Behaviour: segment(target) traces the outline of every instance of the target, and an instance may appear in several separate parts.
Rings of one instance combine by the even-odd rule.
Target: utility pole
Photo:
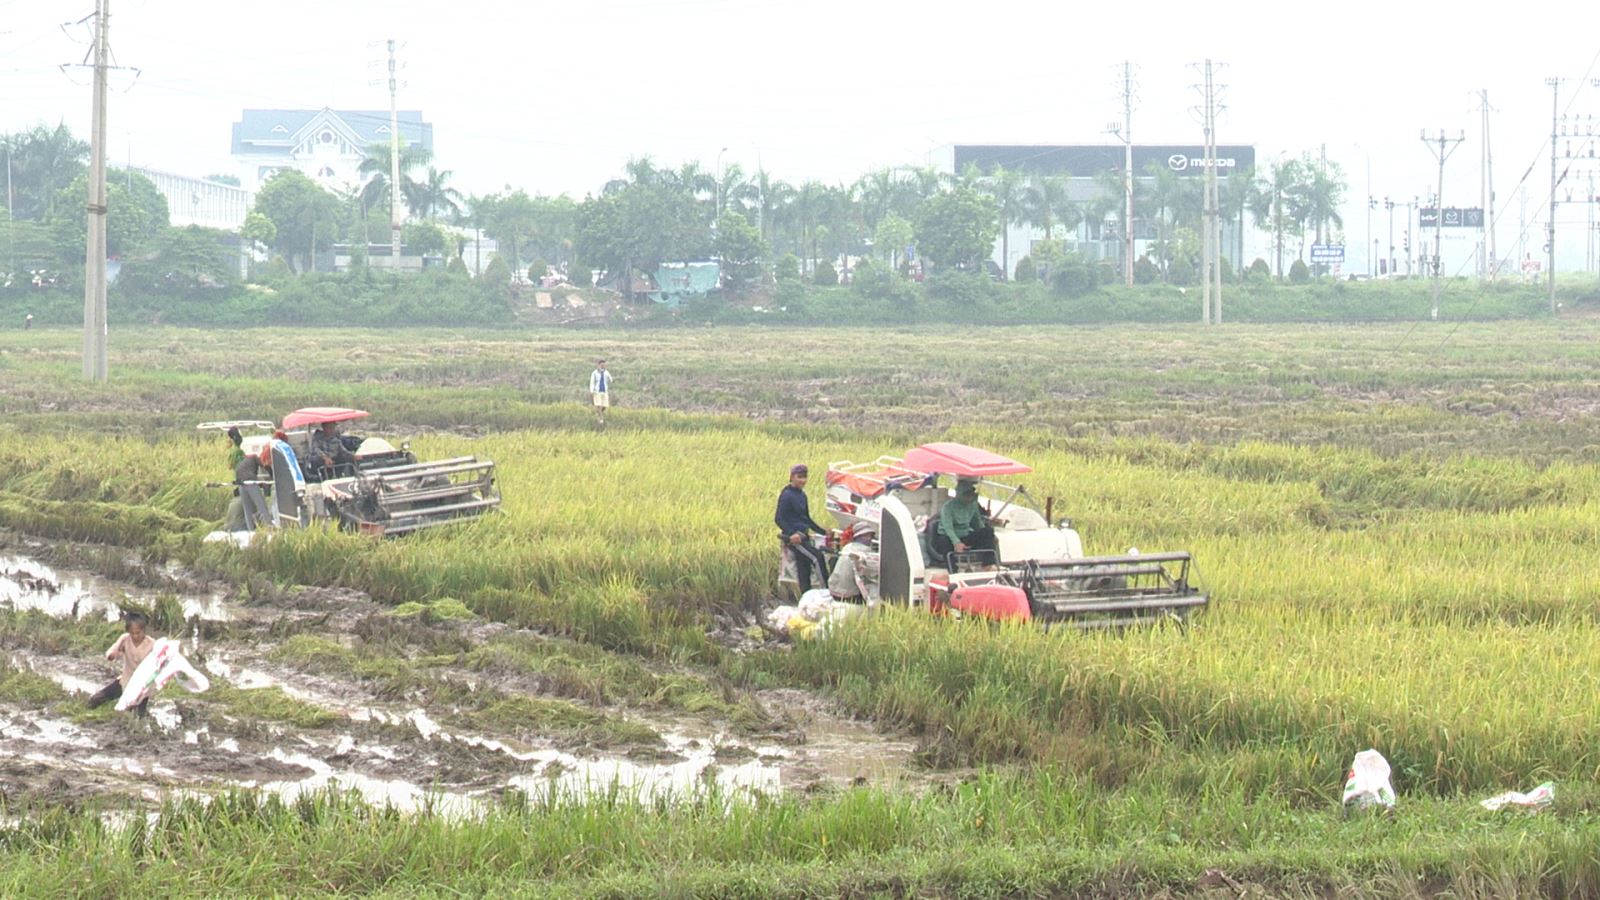
[[[1444,164],[1448,157],[1464,139],[1464,133],[1456,138],[1447,138],[1442,129],[1436,139],[1429,139],[1424,130],[1421,136],[1423,141],[1435,155],[1438,163],[1438,187],[1435,203],[1436,232],[1435,237],[1435,252],[1432,259],[1433,279],[1432,304],[1431,319],[1438,320],[1441,287],[1442,265],[1442,224],[1444,216],[1442,192]],[[1434,143],[1438,145],[1435,150]]]
[[[5,139],[6,145],[6,204],[8,223],[8,242],[9,246],[7,274],[14,279],[16,270],[15,259],[15,244],[14,203],[12,183],[12,161],[14,138],[12,134],[7,134]]]
[[[387,41],[388,54],[389,88],[390,97],[391,169],[390,191],[391,195],[391,271],[398,274],[401,254],[402,220],[400,209],[400,195],[401,191],[400,176],[400,141],[397,112],[397,87],[395,49],[396,41],[391,39]]]
[[[1202,202],[1202,324],[1209,325],[1221,319],[1214,316],[1214,302],[1220,301],[1219,292],[1214,293],[1214,282],[1218,269],[1215,256],[1219,235],[1215,226],[1216,208],[1214,201],[1215,175],[1214,126],[1215,104],[1212,61],[1208,59],[1203,63],[1203,83],[1198,86],[1204,102],[1200,110],[1203,135],[1202,163],[1203,167]]]
[[[1496,201],[1492,175],[1492,157],[1490,135],[1490,107],[1486,89],[1480,91],[1482,122],[1482,161],[1483,177],[1481,191],[1483,214],[1483,223],[1480,229],[1479,255],[1482,275],[1492,281],[1496,278],[1498,267],[1494,231],[1494,205]]]
[[[87,381],[104,382],[108,378],[107,353],[106,262],[107,242],[106,165],[106,112],[109,0],[97,0],[94,44],[91,50],[94,60],[94,76],[90,167],[87,192],[87,232],[83,358],[83,376]]]
[[[1395,253],[1393,212],[1397,205],[1390,197],[1384,196],[1383,203],[1388,215],[1388,251],[1385,260],[1385,274],[1392,278],[1395,274]]]
[[[1546,84],[1552,88],[1552,124],[1550,144],[1551,148],[1550,183],[1546,248],[1547,254],[1547,274],[1549,308],[1552,315],[1556,313],[1555,262],[1555,227],[1557,178],[1557,120],[1559,104],[1559,89],[1563,79],[1556,77],[1546,79]]]
[[[1207,202],[1210,214],[1210,243],[1209,260],[1212,294],[1211,301],[1212,321],[1219,326],[1223,322],[1222,307],[1221,241],[1220,196],[1217,175],[1217,164],[1216,117],[1219,105],[1218,97],[1221,87],[1214,82],[1212,61],[1206,60],[1209,126],[1206,171],[1208,191]]]
[[[1124,253],[1125,284],[1130,287],[1134,284],[1134,229],[1133,146],[1131,134],[1131,114],[1133,103],[1133,78],[1131,61],[1125,61],[1123,68],[1123,91],[1124,119],[1121,137],[1125,145],[1124,170],[1125,220]]]
[[[1518,190],[1519,198],[1518,262],[1518,267],[1522,266],[1527,257],[1526,248],[1527,220],[1527,191],[1525,185]]]

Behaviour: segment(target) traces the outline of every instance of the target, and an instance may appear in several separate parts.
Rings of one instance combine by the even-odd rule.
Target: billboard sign
[[[1119,143],[1096,145],[954,145],[951,160],[953,171],[959,172],[970,162],[987,174],[997,167],[1042,175],[1069,173],[1078,178],[1091,178],[1103,172],[1120,172],[1124,167],[1127,148]],[[1132,146],[1133,170],[1138,177],[1146,177],[1152,168],[1163,169],[1186,177],[1203,175],[1209,168],[1222,175],[1248,170],[1255,165],[1255,149],[1252,145],[1219,144],[1208,158],[1202,145],[1136,145]]]
[[[1420,226],[1424,228],[1434,227],[1451,228],[1481,228],[1484,224],[1484,213],[1482,208],[1470,208],[1448,207],[1443,209],[1442,227],[1439,220],[1440,212],[1437,208],[1423,207],[1418,210]]]
[[[1319,264],[1335,264],[1342,263],[1344,259],[1344,244],[1313,244],[1311,248],[1310,258],[1312,263]]]

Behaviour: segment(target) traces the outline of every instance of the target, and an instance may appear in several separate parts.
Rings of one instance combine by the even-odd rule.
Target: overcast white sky
[[[1140,89],[1132,127],[1137,143],[1199,142],[1192,63],[1208,57],[1227,64],[1220,141],[1255,144],[1260,161],[1322,147],[1345,167],[1353,190],[1345,222],[1352,269],[1364,268],[1369,163],[1372,195],[1427,195],[1437,173],[1419,131],[1468,134],[1446,168],[1445,205],[1478,205],[1479,136],[1476,91],[1489,90],[1502,256],[1515,253],[1520,204],[1514,191],[1531,165],[1528,221],[1540,223],[1549,182],[1550,76],[1566,77],[1560,107],[1578,116],[1600,116],[1600,7],[1584,2],[1459,3],[1343,2],[968,2],[885,0],[604,0],[562,4],[472,0],[281,0],[243,5],[199,0],[112,0],[111,42],[118,63],[140,69],[115,76],[108,115],[111,159],[194,175],[236,170],[229,157],[230,126],[245,107],[387,108],[382,39],[404,41],[401,108],[420,109],[434,126],[437,159],[464,192],[486,192],[509,186],[582,198],[640,154],[670,165],[692,159],[764,167],[785,180],[849,181],[875,166],[925,163],[931,148],[950,143],[1085,143],[1109,141],[1105,123],[1121,116],[1117,80],[1121,60],[1134,61]],[[83,61],[88,27],[61,25],[93,13],[93,0],[0,0],[0,131],[62,121],[87,136],[91,100],[87,72],[58,66]],[[1587,258],[1587,210],[1576,202],[1560,211],[1562,269],[1581,267]],[[1372,235],[1387,244],[1387,212],[1373,215]],[[1543,226],[1529,225],[1528,250],[1539,256]]]

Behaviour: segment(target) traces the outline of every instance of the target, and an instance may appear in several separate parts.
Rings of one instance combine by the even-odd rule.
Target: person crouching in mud
[[[121,658],[122,668],[120,676],[106,685],[87,700],[88,708],[94,708],[119,699],[133,673],[154,648],[155,640],[146,633],[147,617],[141,613],[129,613],[125,620],[125,633],[104,653],[107,660]],[[136,713],[141,716],[148,715],[148,698],[135,707]]]

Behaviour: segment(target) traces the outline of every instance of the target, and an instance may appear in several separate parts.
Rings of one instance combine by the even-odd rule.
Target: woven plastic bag
[[[1386,759],[1374,748],[1356,753],[1347,777],[1342,803],[1347,810],[1352,808],[1359,809],[1371,807],[1393,808],[1396,800],[1390,780],[1391,768]]]
[[[1495,811],[1508,806],[1518,807],[1536,812],[1550,805],[1554,799],[1554,787],[1553,782],[1546,781],[1528,792],[1509,791],[1481,801],[1480,805],[1487,810]]]

